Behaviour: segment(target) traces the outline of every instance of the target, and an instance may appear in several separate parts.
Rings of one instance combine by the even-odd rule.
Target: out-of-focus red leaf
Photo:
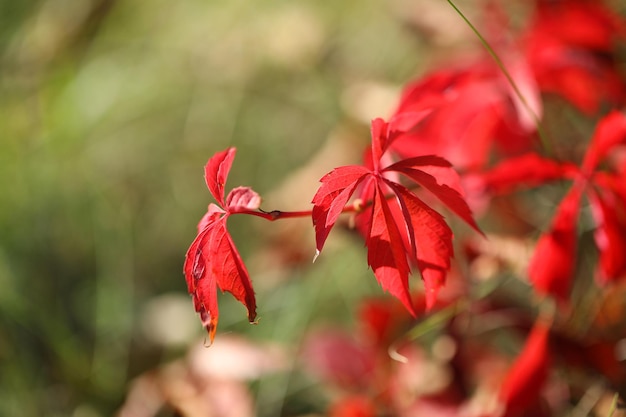
[[[308,336],[303,346],[301,357],[306,367],[313,373],[327,381],[348,389],[368,387],[374,375],[376,365],[374,351],[369,347],[365,346],[343,331],[332,329],[321,329]]]
[[[601,119],[597,126],[586,154],[582,166],[582,170],[589,175],[607,155],[610,150],[619,144],[626,144],[626,115],[618,111],[611,111],[608,115]]]
[[[507,374],[499,392],[499,397],[506,410],[505,416],[513,416],[525,410],[532,409],[539,398],[542,389],[548,377],[550,358],[548,346],[548,341],[550,330],[550,325],[539,318],[530,333],[522,350]]]
[[[455,213],[470,226],[480,233],[481,233],[463,196],[463,192],[460,186],[460,181],[458,175],[449,162],[441,157],[430,155],[406,159],[398,162],[386,168],[385,171],[395,171],[400,172],[428,190],[433,194],[447,207]],[[437,174],[437,177],[428,172],[429,168],[436,168],[430,171]]]
[[[575,185],[561,202],[552,221],[551,229],[542,235],[538,241],[528,267],[529,278],[536,292],[543,295],[551,295],[562,301],[568,299],[573,272],[576,250],[577,230],[576,226],[582,190],[579,186]]]
[[[503,48],[502,55],[509,72],[526,98],[526,104],[522,104],[508,81],[490,58],[478,60],[461,68],[439,71],[409,85],[404,92],[394,117],[411,112],[425,115],[411,129],[398,133],[390,145],[393,151],[405,158],[427,154],[439,155],[450,161],[459,169],[472,169],[484,166],[489,160],[495,143],[499,151],[519,153],[528,149],[535,131],[535,117],[541,118],[542,108],[539,92],[527,62],[521,54]],[[534,114],[530,114],[527,105],[531,107]]]
[[[563,1],[541,0],[526,34],[526,55],[542,91],[558,94],[575,105],[578,109],[589,114],[597,112],[602,102],[606,101],[616,104],[624,101],[624,83],[620,76],[616,65],[610,58],[614,41],[619,37],[624,37],[624,22],[617,14],[600,2],[584,1]]]
[[[358,185],[371,171],[364,167],[358,166],[343,166],[335,169],[320,179],[322,184],[311,201],[314,205],[312,212],[312,218],[316,233],[316,246],[318,253],[321,251],[330,231]]]
[[[215,154],[210,158],[205,166],[205,182],[210,192],[219,204],[220,206],[224,207],[224,187],[230,170],[236,153],[236,149],[232,147]]]
[[[581,0],[558,1],[550,0],[540,0],[538,9],[535,16],[535,21],[532,28],[534,32],[546,33],[568,44],[593,50],[607,52],[613,47],[612,43],[615,37],[624,35],[624,24],[619,15],[600,2]]]
[[[596,229],[594,233],[595,242],[599,250],[599,272],[598,277],[601,283],[605,284],[618,278],[626,274],[626,218],[619,218],[616,206],[618,203],[623,208],[626,202],[620,199],[619,196],[612,195],[610,200],[598,193],[592,192],[588,192],[592,209],[592,213],[596,224]]]
[[[563,178],[576,171],[576,168],[571,164],[557,162],[553,160],[542,157],[534,153],[529,153],[524,155],[505,159],[490,170],[481,176],[485,187],[490,193],[496,193],[509,192],[520,186],[529,187],[540,185],[547,182]]]

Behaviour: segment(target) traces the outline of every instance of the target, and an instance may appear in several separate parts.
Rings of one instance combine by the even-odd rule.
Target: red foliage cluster
[[[407,85],[393,115],[386,121],[377,117],[371,124],[371,148],[365,153],[364,164],[339,167],[323,176],[310,212],[289,213],[260,211],[260,197],[248,187],[236,187],[224,199],[224,186],[235,155],[234,147],[211,156],[204,171],[207,187],[219,205],[212,204],[198,226],[198,234],[187,254],[184,271],[195,308],[213,341],[218,319],[216,288],[232,293],[247,308],[249,321],[255,321],[256,303],[250,278],[225,225],[232,214],[250,214],[271,220],[306,215],[312,216],[318,256],[341,214],[350,212],[367,248],[367,262],[382,288],[398,299],[414,319],[442,307],[436,304],[439,290],[444,286],[453,255],[453,233],[442,215],[430,205],[439,202],[480,234],[461,185],[466,178],[480,184],[483,199],[508,194],[520,187],[537,188],[554,181],[572,181],[572,185],[556,208],[550,227],[539,237],[528,266],[528,281],[538,296],[555,298],[564,306],[570,300],[577,248],[581,233],[578,223],[586,201],[589,205],[593,227],[593,239],[598,252],[597,285],[608,286],[626,278],[626,116],[621,110],[626,90],[613,53],[614,42],[626,39],[626,23],[601,2],[580,0],[537,1],[529,22],[513,41],[493,38],[495,61],[488,54],[468,64],[435,71]],[[477,414],[469,411],[467,387],[446,390],[401,407],[398,403],[399,375],[388,358],[386,347],[403,333],[393,326],[401,315],[382,306],[368,305],[364,318],[370,331],[366,345],[341,335],[326,335],[311,343],[309,358],[326,358],[316,368],[327,371],[322,377],[351,388],[352,392],[330,408],[334,416],[377,416],[381,405],[402,415],[428,410],[434,415],[545,415],[546,406],[539,400],[551,370],[551,346],[559,336],[554,328],[555,317],[530,319],[527,341],[513,365],[499,376],[495,407]],[[597,127],[578,163],[557,158],[544,132],[539,131],[546,99],[554,100],[598,121]],[[418,305],[409,280],[411,270],[418,270],[426,290]],[[413,319],[403,319],[405,333]]]

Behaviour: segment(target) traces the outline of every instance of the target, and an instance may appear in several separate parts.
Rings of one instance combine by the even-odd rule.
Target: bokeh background
[[[162,375],[163,369],[184,369],[193,357],[202,361],[221,352],[245,351],[232,362],[217,360],[217,367],[244,366],[233,379],[249,381],[253,412],[259,415],[288,415],[318,412],[325,406],[316,400],[314,383],[301,376],[292,354],[300,348],[306,330],[318,323],[352,321],[355,302],[363,296],[381,291],[366,266],[362,245],[337,233],[323,257],[312,268],[313,243],[309,219],[295,220],[289,226],[233,217],[229,226],[249,268],[258,294],[260,324],[249,326],[244,309],[227,295],[220,297],[221,319],[215,348],[194,350],[205,338],[186,291],[182,268],[185,252],[195,235],[196,225],[211,200],[202,177],[204,162],[215,152],[231,145],[239,149],[227,187],[250,185],[265,198],[264,209],[307,209],[318,179],[333,166],[358,160],[368,141],[368,119],[388,113],[401,86],[425,68],[461,45],[469,32],[458,16],[441,1],[422,1],[419,9],[409,2],[369,0],[330,1],[162,0],[1,0],[0,11],[0,416],[113,416],[128,402],[143,375]],[[149,415],[151,405],[160,416],[177,415],[175,409],[145,400],[145,409],[123,415]],[[270,348],[274,359],[266,368],[246,362],[244,352],[264,356]],[[236,339],[232,348],[219,349],[220,340]]]

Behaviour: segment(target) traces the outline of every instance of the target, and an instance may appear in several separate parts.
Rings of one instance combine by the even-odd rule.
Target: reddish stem
[[[243,210],[232,213],[233,214],[247,214],[263,218],[267,220],[272,221],[289,218],[309,217],[313,214],[311,210],[303,211],[279,211],[281,210],[265,211],[260,209],[258,210]],[[364,208],[371,204],[371,202],[364,204],[359,200],[357,200],[351,204],[344,207],[341,213],[359,212]]]

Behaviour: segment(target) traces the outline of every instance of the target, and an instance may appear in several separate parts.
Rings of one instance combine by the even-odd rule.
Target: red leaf
[[[212,195],[221,207],[225,206],[224,201],[224,186],[237,150],[232,147],[217,153],[214,156],[210,158],[205,166],[205,182]]]
[[[618,144],[626,144],[626,115],[618,111],[613,111],[599,121],[588,149],[585,156],[582,166],[583,171],[588,174],[592,172],[603,159],[607,156],[609,151]]]
[[[229,213],[233,213],[248,210],[255,210],[259,208],[261,203],[261,197],[249,187],[236,187],[230,191],[226,199],[226,206]]]
[[[256,301],[248,273],[226,228],[227,214],[209,223],[192,244],[187,254],[184,270],[187,279],[188,289],[193,298],[196,310],[200,315],[209,334],[211,343],[213,342],[219,315],[216,290],[216,285],[223,291],[228,291],[247,308],[249,321],[254,322],[256,315]]]
[[[192,296],[195,309],[200,315],[203,324],[209,334],[210,342],[214,340],[219,315],[216,288],[229,292],[247,308],[249,321],[254,322],[256,315],[256,303],[254,293],[248,272],[226,228],[226,222],[230,214],[241,211],[257,209],[260,203],[260,196],[248,187],[239,187],[232,190],[224,202],[224,186],[235,155],[235,148],[230,148],[214,155],[205,165],[205,180],[210,192],[220,205],[226,206],[226,210],[214,204],[210,204],[207,212],[198,224],[198,233],[187,252],[183,268],[189,292]]]
[[[429,155],[402,160],[386,168],[385,171],[395,171],[400,172],[430,191],[445,205],[479,233],[482,233],[472,216],[471,211],[464,198],[458,175],[449,162],[446,160],[437,156]]]
[[[371,121],[372,152],[372,158],[374,169],[374,171],[377,171],[379,166],[380,161],[387,148],[388,144],[387,142],[388,138],[388,125],[382,118],[377,118]]]
[[[424,281],[426,304],[427,311],[434,306],[440,288],[444,285],[447,271],[450,267],[450,259],[453,255],[452,232],[441,215],[429,207],[407,189],[397,184],[390,184],[396,192],[406,224],[406,228],[412,250],[409,257],[416,262]]]
[[[402,236],[383,193],[379,183],[375,188],[370,229],[366,238],[366,245],[368,249],[368,264],[372,269],[378,281],[384,290],[389,292],[401,301],[410,313],[415,316],[416,314],[409,292],[408,277],[410,270],[407,259],[407,255],[404,248]]]
[[[548,340],[550,329],[549,324],[539,319],[535,324],[521,352],[507,374],[499,392],[499,396],[506,408],[506,415],[510,416],[533,407],[539,398],[540,392],[547,379],[550,359],[548,349]]]
[[[605,284],[625,274],[626,274],[626,218],[620,218],[617,213],[615,205],[619,204],[624,207],[625,202],[621,200],[619,196],[612,195],[610,199],[594,192],[588,192],[593,215],[597,227],[594,233],[594,237],[599,251],[599,272],[598,276],[602,284]]]
[[[360,166],[343,166],[335,169],[319,180],[322,184],[313,198],[312,202],[314,205],[312,212],[312,218],[316,233],[316,246],[318,253],[321,251],[330,231],[358,185],[365,177],[372,173],[368,169]]]
[[[563,178],[576,171],[576,169],[572,164],[560,163],[556,161],[542,157],[534,153],[530,153],[517,157],[509,158],[500,163],[482,176],[485,187],[490,191],[494,193],[508,192],[520,186],[536,186],[551,181]]]
[[[529,264],[528,273],[535,290],[541,295],[552,295],[563,302],[569,295],[571,280],[573,274],[576,251],[576,226],[581,195],[581,187],[575,185],[561,202],[553,219],[551,229],[539,238],[533,255]]]
[[[397,182],[398,173],[404,174],[433,193],[446,205],[477,230],[479,230],[463,197],[458,176],[446,160],[433,156],[425,156],[404,160],[382,169],[379,165],[387,159],[385,153],[391,138],[403,129],[410,129],[410,119],[397,121],[397,126],[380,119],[372,120],[371,169],[359,166],[348,166],[335,169],[321,179],[322,184],[313,199],[314,206],[312,215],[316,233],[317,251],[321,251],[329,232],[357,187],[361,184],[360,196],[363,201],[363,208],[356,216],[357,229],[364,235],[368,252],[368,262],[381,286],[401,301],[411,314],[416,314],[409,292],[410,261],[415,263],[420,271],[426,287],[427,307],[433,307],[437,292],[444,283],[452,254],[452,233],[441,215],[422,202],[419,198]],[[417,123],[417,116],[412,120]]]

